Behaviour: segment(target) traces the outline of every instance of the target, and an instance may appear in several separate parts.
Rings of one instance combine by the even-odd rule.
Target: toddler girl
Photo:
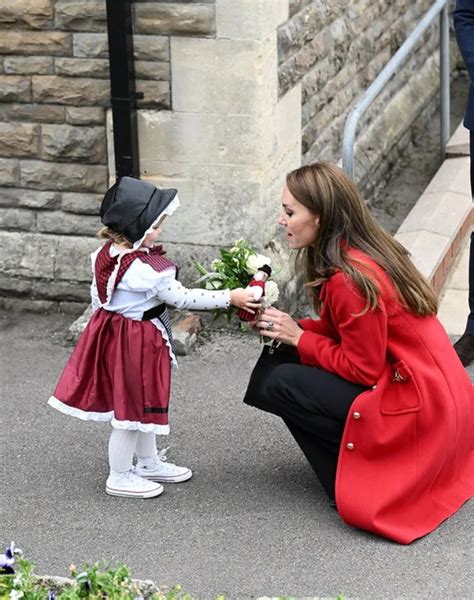
[[[232,305],[252,311],[259,306],[245,289],[212,291],[185,288],[177,279],[177,266],[165,257],[161,246],[155,246],[164,219],[178,208],[179,200],[175,189],[159,189],[150,183],[125,176],[108,190],[102,202],[100,214],[104,226],[98,234],[109,241],[91,255],[93,276],[91,291],[93,314],[74,350],[48,403],[56,409],[84,420],[111,422],[113,429],[109,443],[110,472],[106,484],[106,492],[111,495],[144,498],[157,496],[163,492],[162,482],[182,482],[193,476],[190,469],[167,462],[165,451],[157,452],[155,434],[169,434],[168,415],[171,364],[177,364],[172,345],[171,324],[166,305],[201,310],[224,308]],[[134,453],[137,457],[137,466],[133,466]]]

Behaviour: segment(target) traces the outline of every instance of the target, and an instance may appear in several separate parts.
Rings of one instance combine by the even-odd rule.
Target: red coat
[[[397,301],[394,288],[385,272],[359,251],[351,250],[351,256],[362,259],[374,269],[381,291],[379,308],[357,317],[366,305],[356,287],[339,271],[323,285],[321,320],[306,319],[299,322],[305,331],[299,341],[298,350],[303,364],[319,367],[372,388],[356,397],[347,418],[341,445],[336,480],[336,500],[339,513],[347,523],[405,544],[428,533],[460,508],[474,494],[474,389],[445,331],[436,317],[419,317],[408,311]]]

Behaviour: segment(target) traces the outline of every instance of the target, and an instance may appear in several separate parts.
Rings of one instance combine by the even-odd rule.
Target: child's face
[[[155,243],[158,239],[162,231],[162,224],[167,215],[164,215],[160,220],[160,221],[153,225],[153,230],[148,233],[145,238],[141,245],[143,247],[152,248]]]

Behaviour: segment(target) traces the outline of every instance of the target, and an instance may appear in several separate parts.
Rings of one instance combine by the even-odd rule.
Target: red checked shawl
[[[120,264],[114,284],[114,291],[123,277],[125,273],[132,263],[137,259],[151,266],[155,271],[160,272],[171,268],[175,268],[177,274],[177,266],[172,262],[164,257],[165,252],[161,246],[156,246],[147,253],[139,250],[128,253],[121,256]],[[107,303],[107,289],[110,278],[117,265],[120,255],[114,256],[110,256],[110,248],[113,241],[108,241],[98,254],[95,263],[95,276],[98,293],[101,304]]]

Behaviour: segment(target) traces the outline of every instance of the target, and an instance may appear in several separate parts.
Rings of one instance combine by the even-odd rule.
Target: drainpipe
[[[132,12],[132,0],[106,0],[110,74],[111,98],[115,160],[116,178],[124,176],[140,178],[137,126],[136,103],[137,96],[135,88]]]

